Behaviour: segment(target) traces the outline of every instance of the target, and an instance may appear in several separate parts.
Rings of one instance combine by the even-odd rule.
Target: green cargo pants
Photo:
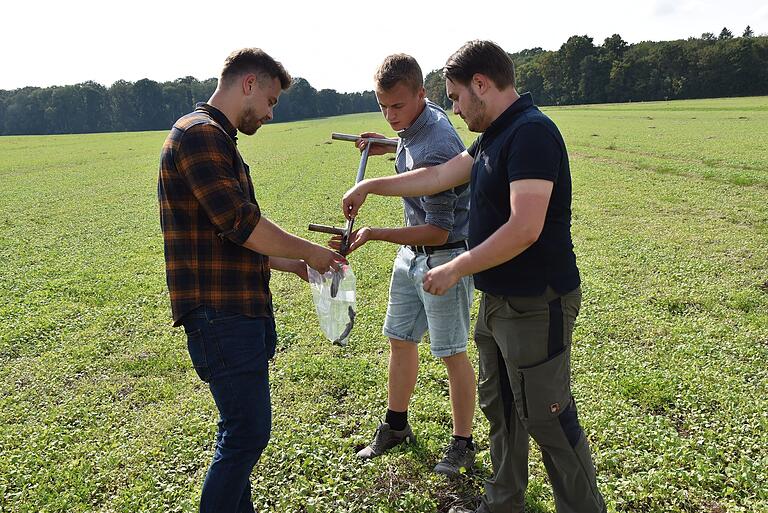
[[[573,328],[581,303],[580,288],[561,296],[548,287],[544,295],[533,297],[501,297],[483,293],[475,333],[479,357],[478,393],[480,406],[490,424],[490,451],[494,474],[486,484],[485,501],[492,513],[522,513],[528,478],[529,434],[539,446],[553,489],[557,513],[603,513],[607,509],[596,485],[595,472],[587,440],[578,421],[576,406],[570,391],[570,353]]]

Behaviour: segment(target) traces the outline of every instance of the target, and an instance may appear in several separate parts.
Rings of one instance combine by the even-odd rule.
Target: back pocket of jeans
[[[207,382],[210,380],[210,371],[208,365],[207,358],[202,330],[198,329],[187,333],[187,346],[191,361],[197,374],[202,381]]]

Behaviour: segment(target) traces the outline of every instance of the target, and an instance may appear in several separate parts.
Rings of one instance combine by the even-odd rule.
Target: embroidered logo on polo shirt
[[[481,157],[485,171],[489,174],[491,174],[493,170],[492,171],[492,167],[490,163],[490,158],[487,153],[482,153]]]

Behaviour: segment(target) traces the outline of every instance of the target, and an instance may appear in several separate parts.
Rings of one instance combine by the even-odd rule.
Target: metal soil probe
[[[398,140],[385,138],[361,137],[357,135],[337,133],[332,133],[331,138],[335,140],[354,142],[361,140],[365,142],[355,182],[356,184],[363,180],[367,163],[370,148],[372,144],[380,144],[392,146],[397,146]],[[339,252],[342,256],[346,255],[349,248],[350,241],[349,240],[352,230],[354,222],[354,218],[347,220],[347,221],[344,229],[324,225],[314,224],[309,224],[309,230],[312,231],[338,235],[342,236],[341,244]]]

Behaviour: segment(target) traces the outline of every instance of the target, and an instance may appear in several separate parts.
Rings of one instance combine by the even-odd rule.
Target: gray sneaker
[[[399,431],[391,429],[388,423],[381,423],[377,429],[371,444],[359,451],[356,456],[365,459],[370,459],[381,455],[390,449],[402,443],[406,442],[411,443],[415,442],[415,437],[409,424],[406,424],[405,429]]]
[[[473,466],[475,461],[476,451],[468,448],[466,440],[458,440],[454,439],[446,450],[444,458],[435,466],[434,471],[439,474],[443,474],[449,477],[454,477],[460,474],[462,468],[466,471],[470,470]]]

